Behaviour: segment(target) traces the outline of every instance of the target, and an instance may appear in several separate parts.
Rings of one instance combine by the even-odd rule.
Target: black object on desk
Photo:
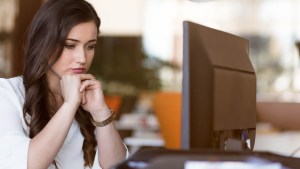
[[[210,162],[235,161],[247,161],[250,159],[259,159],[265,161],[281,163],[280,164],[285,167],[283,169],[300,169],[300,159],[298,158],[283,156],[267,152],[262,152],[240,151],[223,151],[201,150],[172,150],[156,148],[146,148],[138,151],[125,161],[115,166],[113,169],[175,169],[184,169],[184,163],[187,161],[206,161]]]

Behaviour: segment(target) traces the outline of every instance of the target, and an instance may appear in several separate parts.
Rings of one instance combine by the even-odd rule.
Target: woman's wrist
[[[95,127],[104,127],[113,122],[116,117],[116,114],[111,110],[110,109],[111,115],[109,117],[102,121],[94,121],[96,120],[92,119],[92,122]]]
[[[62,106],[67,107],[69,108],[67,109],[74,110],[74,113],[76,113],[77,108],[78,110],[79,105],[68,102],[64,101],[66,102],[63,102]]]
[[[116,115],[111,109],[107,108],[103,109],[102,109],[95,112],[94,113],[93,119],[91,119],[92,124],[96,127],[104,127],[113,122],[116,117]],[[110,115],[107,117],[108,112]],[[105,116],[105,120],[104,118]]]
[[[111,111],[106,105],[104,108],[90,112],[92,116],[93,120],[98,122],[103,121],[110,117],[111,115]]]
[[[69,106],[74,106],[78,108],[80,105],[81,101],[77,99],[67,99],[69,100],[65,99],[64,102],[64,104],[71,105]]]

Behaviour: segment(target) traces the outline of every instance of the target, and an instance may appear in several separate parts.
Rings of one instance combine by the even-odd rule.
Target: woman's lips
[[[72,73],[77,74],[81,74],[85,72],[85,68],[73,68],[71,69]]]

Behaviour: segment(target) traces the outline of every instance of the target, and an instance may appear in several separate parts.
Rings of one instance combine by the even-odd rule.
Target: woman
[[[18,77],[7,79],[0,79],[0,168],[32,169],[51,168],[67,169],[98,168],[108,168],[124,159],[126,155],[126,149],[113,123],[114,114],[105,103],[100,82],[87,72],[92,62],[100,26],[100,20],[92,6],[84,0],[48,0],[37,13],[28,32],[25,48],[25,61],[23,77]]]

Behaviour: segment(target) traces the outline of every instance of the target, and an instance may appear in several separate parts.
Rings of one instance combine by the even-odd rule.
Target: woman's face
[[[64,75],[77,74],[83,74],[87,72],[92,62],[94,56],[96,41],[97,43],[97,28],[95,23],[93,21],[89,22],[85,22],[74,26],[70,31],[65,41],[63,51],[59,58],[47,73],[47,76],[50,81],[54,78],[59,79]]]

